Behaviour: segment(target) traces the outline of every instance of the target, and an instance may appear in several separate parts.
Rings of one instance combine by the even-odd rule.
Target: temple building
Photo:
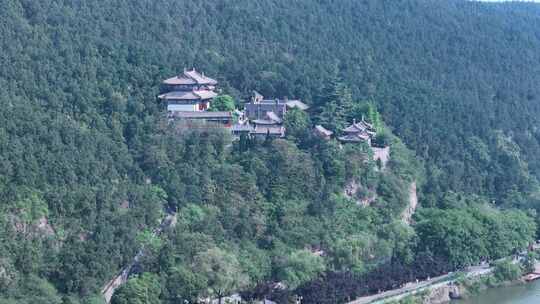
[[[190,71],[184,70],[182,74],[172,77],[162,82],[161,93],[158,98],[166,103],[167,111],[169,122],[176,122],[178,127],[185,128],[202,128],[206,129],[213,128],[230,128],[232,125],[233,117],[231,112],[206,111],[211,108],[211,101],[218,95],[215,91],[218,83],[216,80],[206,76],[194,69]]]
[[[253,95],[250,102],[245,104],[245,114],[250,121],[265,121],[278,119],[283,120],[288,109],[297,108],[301,110],[307,110],[309,107],[299,100],[290,100],[286,97],[282,99],[266,99],[259,93],[253,90]]]
[[[234,125],[232,130],[234,135],[247,134],[251,136],[262,138],[267,136],[274,137],[285,137],[285,130],[283,123],[288,109],[297,108],[304,110],[308,109],[309,107],[299,100],[290,100],[287,98],[281,99],[264,99],[264,96],[253,90],[253,95],[248,103],[245,104],[244,115],[236,125]]]
[[[161,94],[157,97],[161,100],[166,102],[168,114],[175,112],[184,111],[194,112],[195,111],[204,111],[210,108],[210,104],[212,99],[217,96],[215,90],[218,83],[217,81],[200,73],[194,69],[190,71],[186,70],[181,74],[165,80],[162,85]]]
[[[358,123],[354,119],[353,124],[343,130],[343,135],[337,138],[341,143],[354,143],[365,142],[369,145],[371,145],[371,141],[374,136],[375,138],[376,132],[373,126],[362,119],[362,121]]]

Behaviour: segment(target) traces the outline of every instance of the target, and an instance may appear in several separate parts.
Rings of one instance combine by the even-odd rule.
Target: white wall
[[[172,104],[167,106],[167,111],[199,111],[198,109],[198,105],[196,104],[192,104],[180,105]]]

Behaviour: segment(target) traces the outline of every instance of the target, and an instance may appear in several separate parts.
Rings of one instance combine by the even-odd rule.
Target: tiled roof
[[[210,99],[215,97],[218,95],[215,92],[207,90],[202,90],[198,91],[194,91],[193,93],[200,97],[202,99]]]
[[[281,126],[269,126],[257,125],[252,132],[254,134],[260,134],[258,135],[264,134],[277,135],[284,136],[285,130],[285,128]]]
[[[327,135],[325,136],[330,136],[334,133],[333,132],[327,129],[320,125],[316,125],[315,128],[316,130],[322,134]]]
[[[359,124],[353,124],[343,130],[344,132],[349,133],[356,133],[366,131],[366,128]]]
[[[309,106],[299,100],[289,100],[285,101],[285,102],[288,108],[295,108],[295,107],[299,109],[304,111],[310,108],[309,107]]]
[[[361,133],[357,133],[359,134],[349,134],[339,137],[338,139],[343,142],[360,142],[367,141],[370,139],[369,135]]]
[[[246,116],[250,119],[267,119],[267,112],[272,112],[276,114],[281,120],[286,112],[286,105],[282,103],[277,103],[274,101],[272,102],[250,103],[245,103],[245,112]]]
[[[257,119],[252,121],[254,125],[274,125],[278,124],[276,122],[272,120],[261,119]]]
[[[212,91],[202,90],[200,91],[176,91],[163,94],[159,95],[158,98],[168,100],[170,99],[175,100],[195,100],[202,99],[204,100],[213,98],[217,96],[217,94]]]
[[[199,73],[195,70],[193,69],[192,71],[188,71],[184,72],[184,75],[194,80],[199,84],[205,84],[216,85],[217,83],[217,81],[209,77],[207,77],[203,74]]]
[[[158,98],[167,100],[171,99],[190,100],[195,100],[200,99],[200,96],[196,95],[194,92],[190,91],[174,91],[176,92],[171,92],[159,95]]]
[[[167,79],[163,81],[164,84],[171,85],[193,85],[198,84],[194,80],[188,77],[186,77],[182,75],[178,75]]]
[[[268,118],[276,123],[282,123],[282,119],[275,113],[271,111],[270,111],[266,113],[266,115]]]
[[[218,82],[214,79],[207,77],[200,73],[195,70],[190,71],[185,71],[181,74],[170,78],[165,80],[164,83],[170,85],[193,85],[197,84],[202,85],[216,85]]]
[[[373,126],[363,120],[357,123],[355,122],[348,127],[343,130],[344,132],[349,133],[354,133],[370,131],[374,131]]]

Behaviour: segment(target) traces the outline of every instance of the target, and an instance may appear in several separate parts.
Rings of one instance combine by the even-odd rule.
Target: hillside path
[[[142,257],[144,256],[144,248],[141,248],[129,264],[123,268],[121,270],[119,273],[102,288],[101,293],[107,304],[110,302],[115,291],[118,288],[128,280],[130,274],[133,267],[137,265]],[[177,220],[176,213],[170,211],[163,219],[158,227],[152,232],[153,236],[157,236],[161,234],[165,228],[170,227],[175,227]]]

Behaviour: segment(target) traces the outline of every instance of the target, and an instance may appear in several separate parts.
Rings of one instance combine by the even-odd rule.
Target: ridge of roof
[[[166,84],[175,85],[179,84],[181,85],[186,84],[184,85],[202,84],[215,85],[218,83],[215,79],[205,76],[204,73],[200,73],[193,69],[190,71],[184,69],[183,73],[167,79],[163,81]]]
[[[206,76],[205,76],[203,72],[202,74],[198,72],[194,69],[190,71],[184,70],[183,75],[193,80],[198,84],[217,84],[216,80]]]

